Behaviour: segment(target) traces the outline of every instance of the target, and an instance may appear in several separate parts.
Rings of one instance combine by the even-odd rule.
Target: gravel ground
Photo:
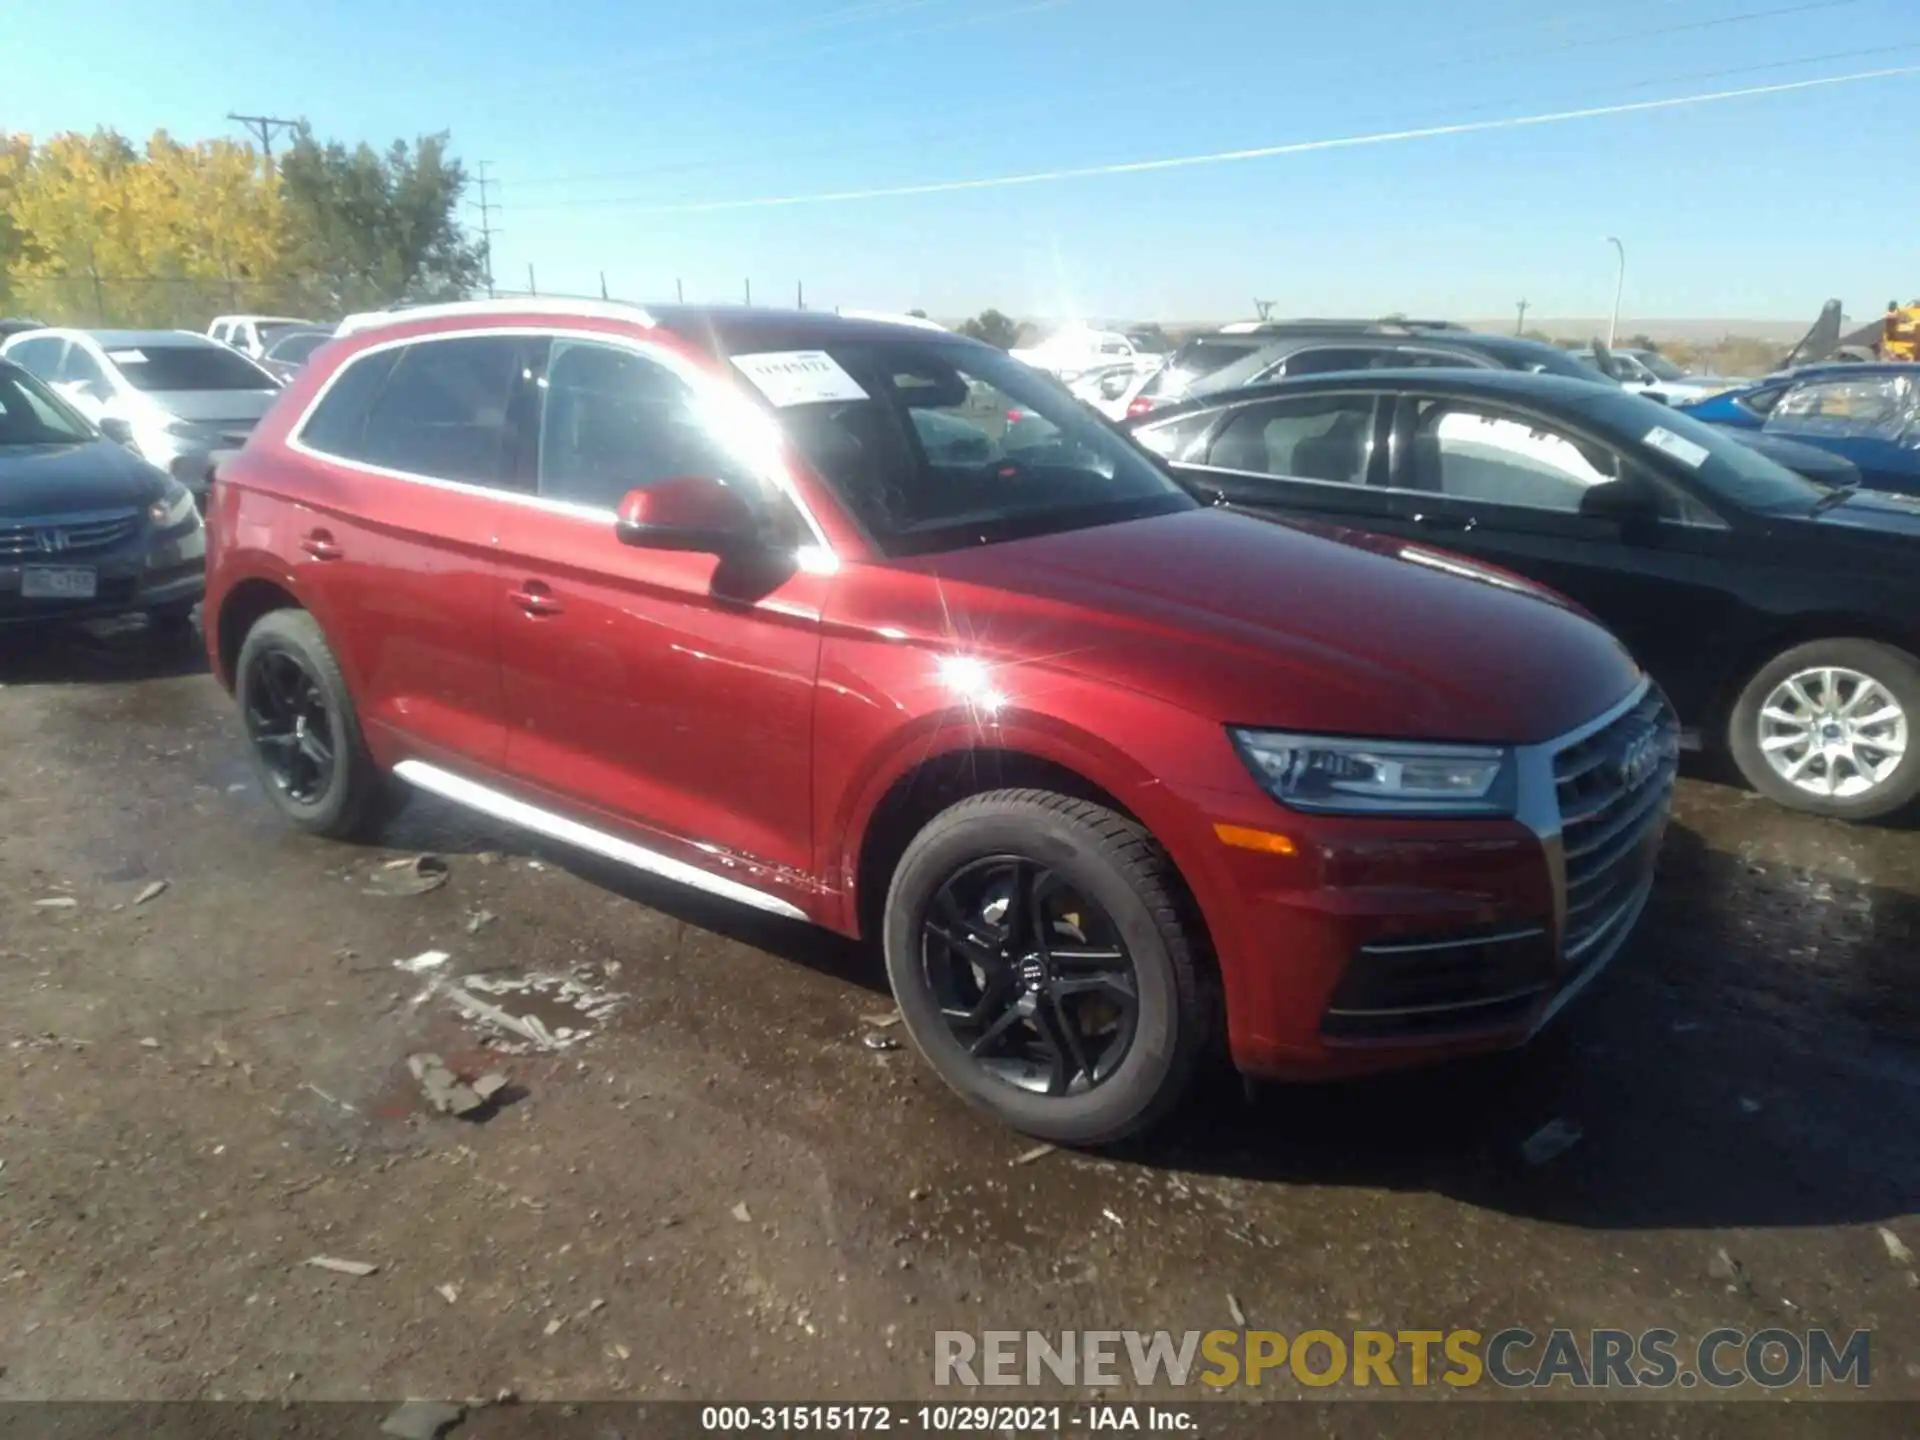
[[[1122,1156],[1048,1154],[962,1109],[906,1050],[867,1047],[890,1006],[876,959],[824,933],[719,906],[419,799],[376,848],[314,842],[281,828],[252,784],[228,703],[188,647],[128,626],[0,645],[0,1088],[0,1400],[386,1400],[411,1395],[585,1399],[955,1400],[932,1384],[935,1330],[1024,1329],[1388,1328],[1872,1329],[1874,1396],[1920,1399],[1920,1244],[1920,942],[1920,834],[1806,821],[1711,780],[1688,779],[1642,936],[1564,1022],[1518,1056],[1357,1086],[1206,1092],[1170,1137]],[[420,1051],[509,1082],[491,1109],[461,1120],[428,1108],[406,1062]],[[459,1006],[463,999],[538,1018],[562,1048],[503,1045]],[[1823,1434],[1910,1433],[1898,1411],[1821,1404]],[[1546,1164],[1528,1164],[1523,1142],[1556,1119],[1580,1139]],[[406,860],[427,850],[446,858],[446,883],[412,895]],[[1475,1412],[1469,1434],[1522,1433],[1524,1406]],[[315,1256],[376,1268],[360,1276],[310,1265]]]

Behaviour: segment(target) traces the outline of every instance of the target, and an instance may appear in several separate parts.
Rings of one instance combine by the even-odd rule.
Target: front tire
[[[1783,652],[1755,673],[1736,701],[1729,720],[1728,748],[1743,776],[1759,792],[1796,810],[1850,820],[1869,820],[1894,814],[1911,805],[1920,789],[1920,661],[1893,646],[1859,639],[1830,639],[1801,644]]]
[[[391,812],[393,789],[367,750],[349,689],[319,625],[305,610],[283,609],[266,613],[247,634],[236,663],[236,688],[256,773],[271,802],[291,824],[309,833],[335,839],[371,839]]]
[[[1182,890],[1168,858],[1144,828],[1106,807],[1044,790],[1003,790],[971,797],[938,814],[909,844],[892,878],[884,922],[886,964],[907,1032],[924,1058],[962,1098],[1013,1127],[1042,1139],[1078,1147],[1109,1144],[1143,1133],[1178,1107],[1212,1034],[1212,988],[1206,981],[1204,937],[1181,902]]]

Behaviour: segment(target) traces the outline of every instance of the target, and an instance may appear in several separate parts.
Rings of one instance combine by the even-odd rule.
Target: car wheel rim
[[[1007,1084],[1037,1094],[1060,1096],[1086,1093],[1112,1078],[1132,1046],[1138,1020],[1138,984],[1134,964],[1108,912],[1057,872],[1024,856],[1001,855],[970,863],[953,874],[934,896],[922,926],[922,972],[950,1034],[982,1069]]]
[[[1883,683],[1860,671],[1842,667],[1818,667],[1794,673],[1774,688],[1761,708],[1758,721],[1760,751],[1774,772],[1801,791],[1820,798],[1855,799],[1869,794],[1887,782],[1905,759],[1909,735],[1908,718],[1903,706]]]
[[[328,793],[336,766],[330,713],[318,682],[299,659],[284,650],[269,650],[259,656],[246,679],[245,712],[248,735],[267,772],[280,792],[296,803],[310,805]]]

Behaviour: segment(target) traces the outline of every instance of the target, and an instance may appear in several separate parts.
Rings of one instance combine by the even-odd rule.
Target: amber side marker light
[[[1216,822],[1214,829],[1217,837],[1226,845],[1268,854],[1291,855],[1297,853],[1294,841],[1286,835]]]

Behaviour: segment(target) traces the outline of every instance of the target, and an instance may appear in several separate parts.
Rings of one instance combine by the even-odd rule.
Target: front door
[[[504,586],[497,602],[508,738],[508,770],[572,804],[678,842],[676,857],[724,875],[732,865],[743,882],[801,904],[811,869],[811,764],[813,697],[820,642],[819,619],[829,578],[796,568],[624,545],[616,533],[615,510],[623,494],[667,478],[716,475],[758,489],[759,482],[704,424],[692,390],[666,356],[614,341],[557,338],[543,379],[544,411],[533,471],[540,501],[499,536]]]

